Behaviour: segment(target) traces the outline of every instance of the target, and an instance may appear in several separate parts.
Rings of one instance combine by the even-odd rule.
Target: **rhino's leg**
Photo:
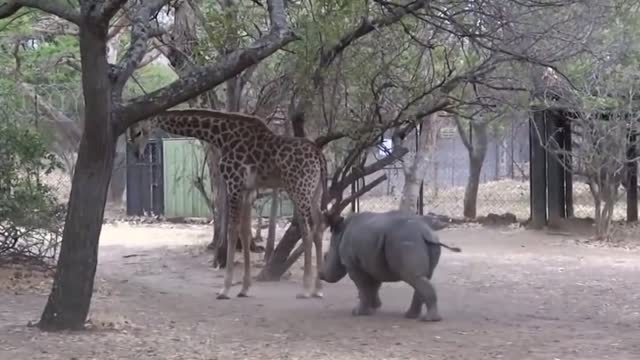
[[[414,290],[411,303],[409,309],[406,311],[405,316],[407,318],[415,319],[419,317],[421,313],[422,307],[422,306],[424,302],[418,291]]]
[[[426,305],[427,309],[427,313],[420,320],[427,321],[440,321],[441,317],[439,314],[437,304],[437,297],[435,289],[427,277],[423,276],[415,279],[409,283],[420,296]]]
[[[372,307],[375,309],[379,309],[382,305],[381,299],[380,299],[379,295],[379,291],[382,283],[377,281],[377,285],[372,286],[373,295],[372,300]]]
[[[355,316],[366,315],[370,315],[374,313],[376,309],[375,305],[379,302],[378,293],[381,283],[375,280],[370,276],[361,270],[352,268],[348,270],[348,274],[358,289],[359,297],[359,304],[353,309],[352,314]],[[375,302],[377,298],[378,302]]]

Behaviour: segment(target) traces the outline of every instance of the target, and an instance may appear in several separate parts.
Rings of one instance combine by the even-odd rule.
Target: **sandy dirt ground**
[[[336,284],[326,284],[324,299],[299,300],[294,298],[301,285],[301,266],[297,263],[290,278],[276,283],[255,282],[249,298],[218,301],[215,296],[222,283],[223,272],[209,267],[210,255],[202,250],[210,235],[210,226],[182,225],[105,225],[101,241],[100,260],[91,315],[92,330],[82,332],[44,333],[26,325],[38,319],[49,289],[47,280],[32,274],[11,270],[0,272],[0,277],[18,277],[20,281],[6,281],[0,288],[0,360],[71,359],[497,359],[595,359],[640,359],[640,251],[601,247],[588,247],[569,236],[554,236],[518,229],[461,228],[441,230],[441,241],[464,248],[461,254],[444,250],[433,280],[438,292],[443,322],[426,323],[401,317],[410,302],[411,290],[405,283],[383,284],[381,295],[383,306],[377,314],[367,317],[351,317],[351,310],[356,302],[356,290],[347,278]],[[261,254],[254,254],[254,275],[259,271]],[[236,279],[241,279],[239,266]]]

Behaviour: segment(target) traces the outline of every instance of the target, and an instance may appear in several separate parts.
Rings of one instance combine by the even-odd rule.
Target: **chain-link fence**
[[[525,117],[502,126],[499,132],[490,132],[479,181],[476,209],[476,216],[485,216],[490,213],[500,214],[512,213],[520,220],[528,219],[530,213],[528,121]],[[68,84],[43,84],[35,86],[22,83],[0,88],[0,116],[3,120],[30,123],[48,137],[56,153],[70,158],[62,160],[70,167],[74,162],[74,151],[81,136],[83,105],[82,93],[78,83]],[[440,129],[436,145],[430,154],[424,173],[422,192],[424,211],[455,217],[463,217],[465,192],[469,176],[469,152],[461,140],[455,125],[450,124]],[[383,172],[388,177],[385,181],[359,199],[359,210],[381,211],[398,208],[404,187],[405,163],[399,162],[365,178],[365,183],[371,182]],[[574,177],[573,182],[573,208],[575,217],[593,217],[594,207],[588,185]],[[60,171],[46,176],[43,180],[56,187],[59,199],[67,201],[70,188],[69,173]],[[614,210],[614,220],[624,219],[626,215],[626,200],[625,189],[621,186],[620,199]],[[416,142],[408,141],[406,146],[414,151]],[[371,162],[385,153],[370,154]],[[345,198],[350,192],[347,188]]]
[[[530,215],[529,152],[528,122],[525,120],[504,131],[500,137],[490,137],[480,176],[476,204],[476,216],[511,213],[520,221],[528,219]],[[425,211],[456,218],[464,217],[464,202],[467,183],[469,179],[469,153],[454,128],[443,131],[452,135],[440,137],[427,163],[422,190]],[[359,199],[359,210],[382,211],[399,208],[404,185],[404,164],[401,162],[396,165],[385,169],[387,180]],[[573,215],[578,218],[594,217],[594,201],[588,185],[577,176],[573,176]],[[626,220],[627,201],[625,187],[619,186],[619,199],[614,208],[613,220]],[[372,181],[381,174],[377,173],[367,177],[365,183]]]
[[[528,219],[530,213],[529,180],[529,142],[527,121],[515,123],[499,136],[490,137],[480,175],[476,205],[476,216],[485,216],[491,213],[497,214],[512,213],[520,220]],[[424,211],[457,218],[463,217],[465,192],[469,178],[469,152],[460,138],[455,127],[444,127],[440,131],[436,145],[428,156],[423,178],[422,195],[424,203]],[[387,180],[360,199],[360,210],[384,211],[398,207],[405,184],[405,169],[409,165],[401,162],[392,167],[385,169]],[[366,178],[365,182],[374,180],[380,174],[374,174]],[[405,145],[411,150],[416,144],[409,142]]]
[[[0,121],[9,121],[35,128],[49,145],[52,152],[59,156],[66,169],[72,168],[75,161],[75,150],[80,139],[82,126],[81,115],[83,111],[83,100],[81,88],[77,82],[67,83],[40,84],[36,85],[18,82],[3,82],[0,88]],[[57,170],[48,174],[42,174],[41,180],[55,190],[56,196],[60,202],[67,202],[70,189],[70,180],[69,172],[64,170]]]

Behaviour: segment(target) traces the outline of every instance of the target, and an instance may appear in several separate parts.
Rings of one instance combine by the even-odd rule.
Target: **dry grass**
[[[17,264],[9,264],[0,267],[0,289],[7,290],[15,294],[29,294],[46,295],[50,291],[52,283],[52,271],[35,268],[29,265]]]
[[[513,213],[520,220],[525,220],[530,216],[529,195],[529,183],[505,179],[503,180],[481,183],[479,190],[477,204],[477,215],[482,216],[491,213],[501,214],[507,212]],[[436,190],[430,188],[425,190],[425,211],[428,211],[453,217],[462,217],[463,211],[464,186]],[[576,217],[593,217],[594,210],[592,198],[587,185],[580,182],[574,182],[573,187],[574,212]],[[400,200],[399,196],[383,196],[365,197],[360,202],[360,211],[384,211],[396,208]],[[623,192],[614,210],[614,220],[623,220],[626,216],[626,199]]]

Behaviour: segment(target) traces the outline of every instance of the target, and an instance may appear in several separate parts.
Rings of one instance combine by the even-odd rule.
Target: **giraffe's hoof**
[[[230,298],[227,294],[221,293],[217,295],[216,299],[219,300],[229,300]]]
[[[313,295],[310,295],[314,298],[322,299],[324,296],[322,292],[321,291],[317,291],[311,294]]]
[[[300,293],[296,295],[296,298],[299,299],[310,299],[311,297],[312,296],[308,293]]]
[[[237,295],[238,298],[247,298],[250,296],[247,293],[243,292],[239,292]]]

